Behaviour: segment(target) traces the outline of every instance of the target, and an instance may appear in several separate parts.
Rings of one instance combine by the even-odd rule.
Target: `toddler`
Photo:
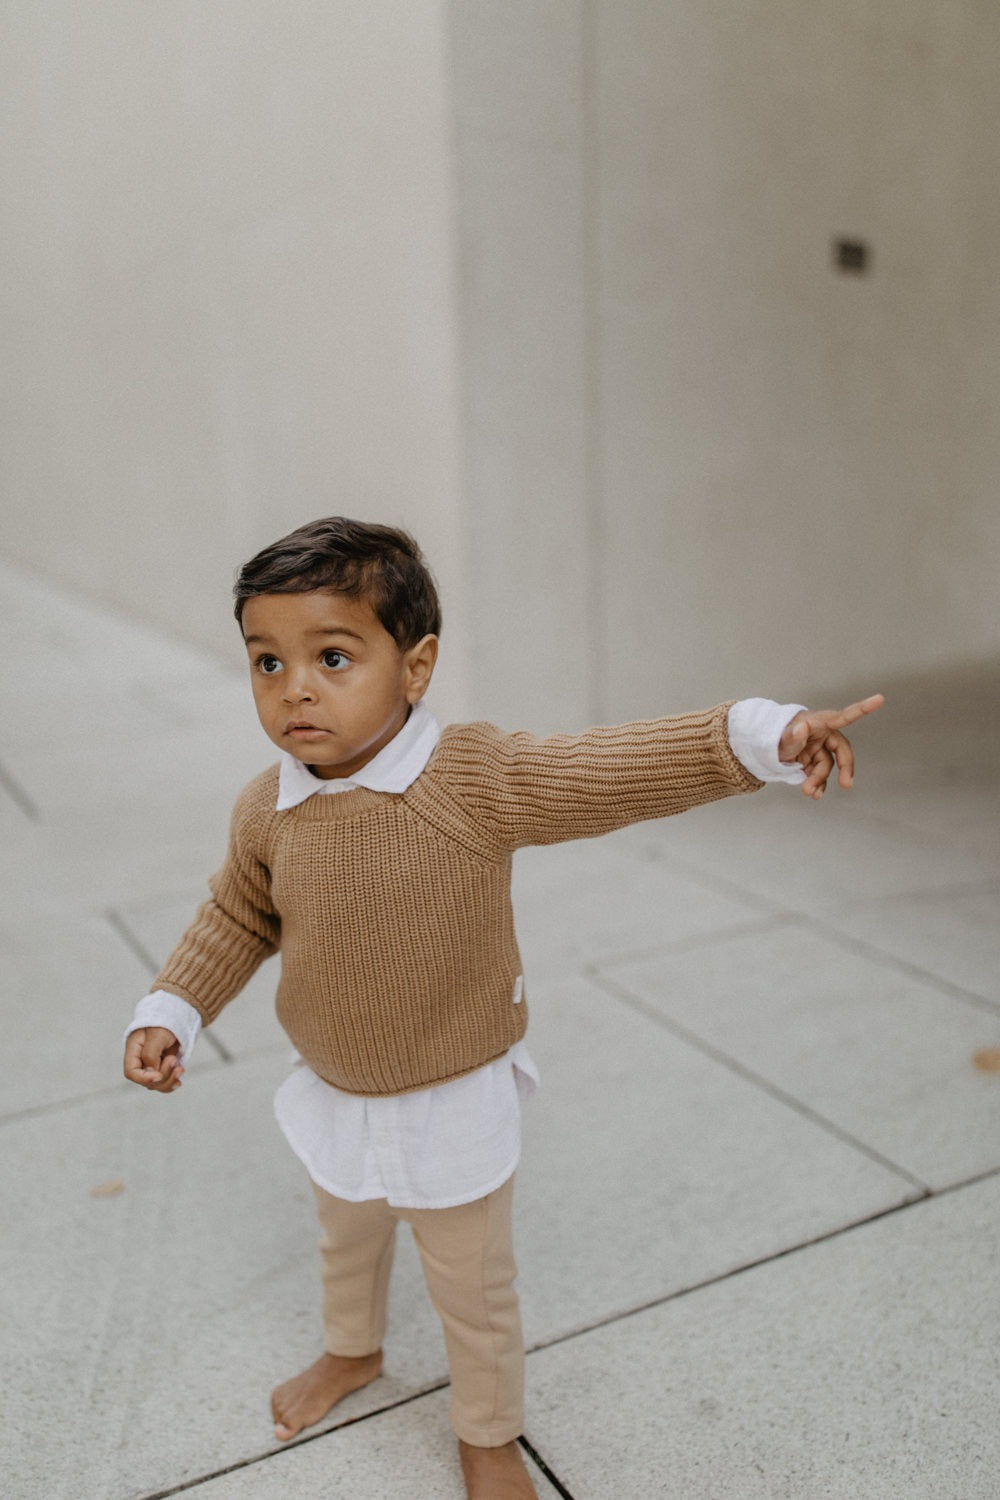
[[[521,1103],[538,1081],[525,1041],[527,1002],[511,908],[511,858],[518,847],[591,836],[786,779],[819,800],[835,766],[843,788],[853,781],[853,755],[842,729],[882,705],[878,695],[840,711],[813,712],[756,698],[675,717],[540,738],[476,722],[440,728],[423,702],[437,659],[441,612],[433,582],[413,539],[393,528],[330,517],[302,527],[258,554],[240,571],[234,591],[258,715],[281,760],[250,783],[236,802],[225,863],[125,1035],[125,1077],[152,1091],[176,1091],[200,1027],[211,1023],[268,955],[282,950],[276,1011],[300,1058],[275,1099],[279,1124],[311,1177],[320,1222],[324,1353],[271,1394],[276,1437],[286,1442],[380,1373],[394,1235],[399,1219],[411,1224],[431,1297],[443,1324],[451,1381],[451,1413],[469,1500],[518,1500],[536,1495],[516,1441],[523,1427],[524,1360],[511,1237],[512,1186],[519,1155]]]

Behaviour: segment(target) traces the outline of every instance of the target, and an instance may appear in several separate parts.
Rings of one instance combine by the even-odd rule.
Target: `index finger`
[[[829,720],[829,728],[840,728],[854,723],[866,715],[876,711],[883,706],[885,700],[883,695],[879,693],[870,696],[832,714]]]

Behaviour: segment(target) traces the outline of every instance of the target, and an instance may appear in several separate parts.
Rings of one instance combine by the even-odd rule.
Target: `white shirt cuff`
[[[734,703],[728,713],[728,731],[731,748],[746,769],[760,780],[766,782],[777,781],[798,784],[805,780],[805,770],[798,762],[783,763],[778,759],[779,743],[785,727],[804,706],[796,704],[781,705],[769,699],[751,698]]]
[[[125,1038],[138,1029],[149,1027],[163,1027],[173,1032],[181,1046],[180,1062],[186,1065],[202,1026],[201,1017],[194,1007],[180,997],[160,989],[138,1001],[133,1020],[125,1032]]]

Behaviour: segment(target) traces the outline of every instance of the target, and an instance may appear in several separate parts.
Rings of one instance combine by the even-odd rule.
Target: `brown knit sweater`
[[[282,973],[276,1000],[279,1019],[301,1056],[322,1078],[348,1092],[365,1095],[397,1095],[461,1076],[500,1055],[525,1033],[527,1008],[513,999],[521,969],[510,897],[512,853],[517,847],[594,836],[642,819],[664,816],[762,785],[734,757],[727,739],[727,704],[705,712],[545,738],[478,723],[447,727],[428,766],[404,794],[355,789],[276,812],[277,766],[252,780],[235,805],[227,861],[210,882],[212,898],[204,903],[153,985],[184,997],[209,1024],[269,954],[281,947]]]

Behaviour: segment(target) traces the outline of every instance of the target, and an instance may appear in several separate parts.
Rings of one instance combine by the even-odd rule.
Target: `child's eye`
[[[258,671],[265,675],[273,675],[280,670],[281,664],[279,659],[271,655],[264,655],[259,657],[256,663]]]
[[[349,664],[349,658],[341,651],[335,649],[331,649],[324,652],[322,658],[323,665],[330,669],[337,670]]]

